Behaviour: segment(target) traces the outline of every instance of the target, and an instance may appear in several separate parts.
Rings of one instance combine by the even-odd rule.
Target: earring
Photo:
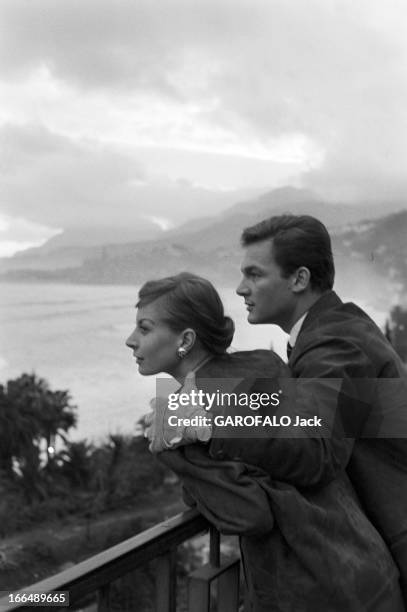
[[[183,347],[179,347],[177,350],[177,356],[180,358],[178,359],[183,359],[187,354],[187,350]]]

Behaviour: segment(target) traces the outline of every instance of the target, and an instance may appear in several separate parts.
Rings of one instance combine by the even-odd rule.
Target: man
[[[367,514],[385,540],[399,567],[404,597],[407,603],[407,441],[406,372],[401,361],[374,322],[354,304],[344,304],[333,291],[334,265],[329,234],[323,224],[309,216],[284,215],[266,220],[244,231],[241,239],[245,250],[242,266],[243,279],[237,290],[247,305],[249,322],[253,324],[275,323],[289,334],[289,367],[300,384],[298,402],[293,408],[290,401],[283,406],[297,411],[304,417],[318,414],[327,425],[320,435],[315,428],[304,428],[297,434],[292,427],[282,435],[280,430],[271,430],[261,439],[226,437],[214,424],[209,445],[210,455],[215,459],[233,459],[257,466],[269,474],[271,478],[294,486],[301,490],[319,491],[347,470]]]
[[[273,476],[300,486],[316,486],[330,481],[341,470],[346,468],[367,514],[387,543],[399,568],[404,598],[407,602],[407,430],[405,420],[407,414],[406,375],[405,367],[380,330],[365,312],[352,303],[344,304],[333,291],[334,267],[329,234],[323,224],[312,217],[284,215],[271,218],[243,231],[242,240],[245,253],[242,265],[243,278],[236,292],[244,298],[248,311],[248,321],[253,324],[275,323],[289,334],[289,366],[295,378],[313,380],[318,398],[318,386],[325,379],[341,379],[341,393],[336,397],[337,407],[331,404],[329,409],[341,412],[339,428],[333,428],[331,438],[272,440],[267,453],[266,446],[251,445],[242,440],[214,438],[209,449],[216,458],[236,457],[264,468]],[[282,453],[285,444],[287,463],[284,469],[278,458]],[[342,426],[345,433],[350,429],[355,440],[344,435],[337,435]],[[273,455],[277,460],[273,467]]]

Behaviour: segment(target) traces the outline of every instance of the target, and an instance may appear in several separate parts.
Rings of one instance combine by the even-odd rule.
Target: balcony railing
[[[196,510],[190,510],[169,519],[86,560],[60,573],[21,590],[29,592],[44,593],[55,591],[68,591],[70,608],[81,601],[87,595],[97,593],[97,612],[106,612],[110,611],[111,587],[113,581],[130,572],[145,565],[152,560],[156,560],[155,575],[155,612],[176,612],[176,550],[179,545],[197,535],[209,531],[210,539],[209,563],[192,572],[188,578],[188,612],[209,612],[211,584],[217,580],[217,612],[237,612],[239,605],[239,559],[235,558],[222,563],[220,552],[220,534]],[[10,603],[8,598],[0,599],[0,611],[36,609],[20,603]],[[60,606],[46,609],[63,610]]]

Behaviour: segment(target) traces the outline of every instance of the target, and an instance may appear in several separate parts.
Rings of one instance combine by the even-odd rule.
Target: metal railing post
[[[156,572],[155,581],[155,608],[156,612],[176,612],[176,558],[175,551],[171,549],[168,553],[157,558],[155,568]]]
[[[210,528],[210,542],[209,563],[192,572],[189,576],[188,593],[188,612],[210,612],[211,584],[217,580],[217,588],[218,612],[238,612],[239,602],[239,589],[240,561],[237,557],[222,563],[221,564],[220,553],[220,534],[212,525]]]

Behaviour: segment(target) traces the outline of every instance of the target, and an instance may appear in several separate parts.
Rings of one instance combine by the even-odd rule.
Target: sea
[[[135,326],[137,293],[139,288],[130,286],[17,283],[0,283],[0,382],[4,383],[25,373],[33,373],[47,380],[52,390],[69,390],[73,405],[77,406],[78,424],[70,433],[71,440],[85,439],[97,443],[103,441],[110,434],[134,434],[137,430],[137,420],[149,410],[149,401],[155,394],[155,377],[144,377],[140,375],[130,349],[125,346],[125,341]],[[277,326],[250,326],[246,320],[247,313],[242,299],[231,289],[220,288],[219,292],[223,300],[226,313],[234,319],[237,328],[231,350],[248,350],[256,348],[272,348],[284,357],[287,337]]]
[[[17,283],[0,283],[0,382],[4,383],[25,373],[33,373],[47,380],[51,389],[69,390],[73,405],[77,406],[78,423],[76,429],[70,432],[70,439],[85,439],[98,443],[111,434],[134,434],[137,430],[137,420],[149,410],[149,401],[155,394],[155,377],[144,377],[140,375],[130,349],[125,346],[125,341],[135,326],[137,293],[139,288],[130,286]],[[253,326],[247,323],[244,302],[232,289],[220,288],[219,292],[223,300],[226,313],[234,319],[237,328],[231,350],[248,350],[258,348],[272,348],[285,359],[287,335],[274,325]],[[388,313],[375,310],[370,304],[358,302],[382,328]]]

